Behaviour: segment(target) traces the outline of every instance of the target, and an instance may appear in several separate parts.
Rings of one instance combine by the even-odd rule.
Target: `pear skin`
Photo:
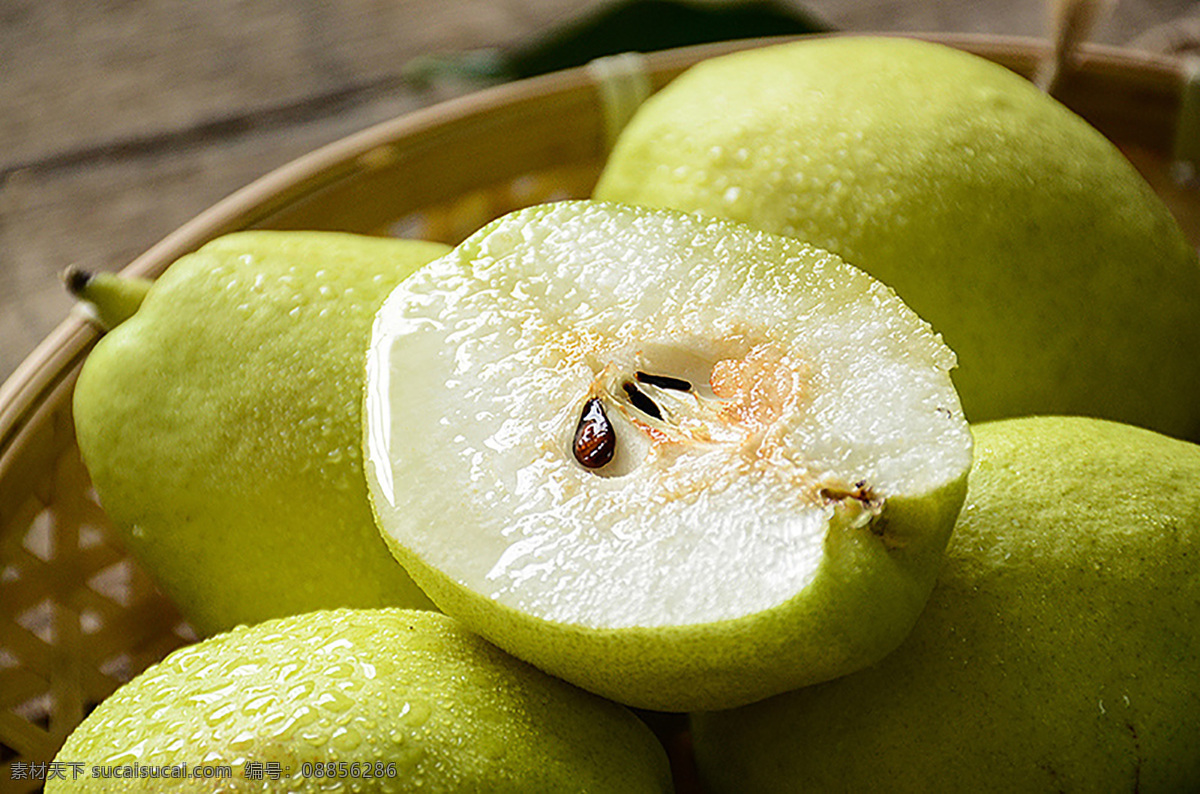
[[[360,438],[363,361],[371,318],[387,293],[411,271],[449,249],[440,244],[329,233],[261,231],[224,236],[171,265],[153,285],[112,276],[71,276],[69,283],[113,327],[88,355],[75,389],[73,408],[79,446],[101,503],[134,554],[201,634],[322,607],[432,606],[389,553],[375,528],[362,473]]]

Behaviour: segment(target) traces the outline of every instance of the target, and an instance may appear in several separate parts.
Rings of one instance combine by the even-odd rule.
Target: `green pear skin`
[[[965,503],[931,599],[908,639],[897,650],[870,669],[732,711],[695,714],[693,727],[697,760],[710,794],[801,791],[986,792],[1136,791],[1142,793],[1200,791],[1200,447],[1127,425],[1086,418],[1028,418],[976,425],[976,458]]]
[[[371,318],[389,291],[407,274],[449,249],[439,244],[334,233],[257,231],[227,235],[174,262],[146,292],[142,283],[130,282],[129,293],[147,292],[134,313],[102,337],[82,366],[72,406],[79,446],[101,503],[134,554],[200,634],[324,607],[432,606],[392,558],[375,527],[363,477],[360,444],[362,373]],[[99,316],[119,319],[131,310],[114,276],[74,280],[81,297],[97,302]]]
[[[846,36],[810,39],[723,56],[699,63],[646,102],[621,134],[595,190],[595,198],[700,212],[729,218],[825,247],[889,285],[942,335],[960,359],[954,377],[969,421],[1039,414],[1094,415],[1200,441],[1200,264],[1168,209],[1115,146],[1079,117],[1003,66],[947,46],[897,37]]]
[[[666,754],[651,731],[628,710],[586,693],[510,657],[442,613],[395,609],[363,610],[341,609],[303,614],[239,628],[176,651],[116,691],[82,722],[58,754],[66,778],[48,782],[47,792],[270,791],[422,792],[426,794],[585,791],[597,794],[662,794],[672,787]],[[184,764],[192,775],[202,766],[221,771],[221,778],[106,777],[121,768],[180,770]]]

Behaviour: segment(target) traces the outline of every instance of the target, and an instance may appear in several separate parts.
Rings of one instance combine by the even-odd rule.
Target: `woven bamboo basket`
[[[175,609],[125,551],[95,499],[75,444],[70,397],[81,363],[100,334],[82,315],[71,315],[42,343],[0,390],[0,791],[37,791],[39,780],[13,780],[13,766],[48,762],[84,715],[119,685],[194,636]],[[758,39],[658,53],[607,69],[577,69],[493,88],[387,122],[320,149],[268,175],[206,211],[127,266],[126,274],[155,277],[177,258],[226,232],[248,228],[340,230],[457,242],[488,220],[513,209],[549,200],[589,195],[612,135],[640,98],[703,58],[768,42]],[[1183,60],[1086,45],[1077,50],[1055,94],[1117,143],[1133,160],[1176,213],[1194,243],[1200,240],[1200,197],[1181,179],[1200,148],[1191,70]],[[1052,50],[1046,42],[1009,37],[928,37],[977,53],[1030,77]]]

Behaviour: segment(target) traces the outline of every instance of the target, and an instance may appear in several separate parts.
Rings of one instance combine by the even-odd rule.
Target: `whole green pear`
[[[597,198],[708,213],[741,221],[826,248],[896,289],[901,298],[943,335],[960,360],[954,376],[969,421],[1036,414],[1083,414],[1121,421],[1200,440],[1200,265],[1171,214],[1121,153],[1088,123],[1014,73],[982,58],[946,46],[896,37],[812,38],[725,56],[700,63],[644,103],[621,135],[594,192]]]
[[[58,754],[66,777],[49,782],[47,792],[269,791],[478,793],[579,791],[620,794],[663,793],[672,789],[666,754],[651,731],[629,711],[547,675],[503,653],[447,616],[433,612],[389,609],[320,611],[241,627],[177,651],[116,691],[74,731]]]
[[[967,496],[934,592],[911,634],[897,650],[869,669],[731,711],[693,715],[693,728],[698,763],[711,792],[854,791],[925,792],[1200,791],[1200,447],[1131,426],[1088,418],[1028,418],[976,425],[976,454]]]
[[[364,356],[372,317],[390,290],[410,272],[449,249],[439,244],[334,233],[257,231],[227,235],[174,262],[151,286],[113,276],[74,277],[76,293],[97,305],[100,318],[119,323],[102,338],[85,361],[75,390],[73,408],[79,447],[101,503],[130,548],[195,628],[204,634],[280,616],[336,606],[432,606],[389,553],[374,524],[363,475],[360,445]]]

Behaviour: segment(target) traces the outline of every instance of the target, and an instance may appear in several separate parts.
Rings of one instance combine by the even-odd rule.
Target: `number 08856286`
[[[305,778],[329,778],[333,779],[356,778],[394,778],[397,774],[397,765],[393,762],[331,762],[306,762],[301,765],[301,776]]]

